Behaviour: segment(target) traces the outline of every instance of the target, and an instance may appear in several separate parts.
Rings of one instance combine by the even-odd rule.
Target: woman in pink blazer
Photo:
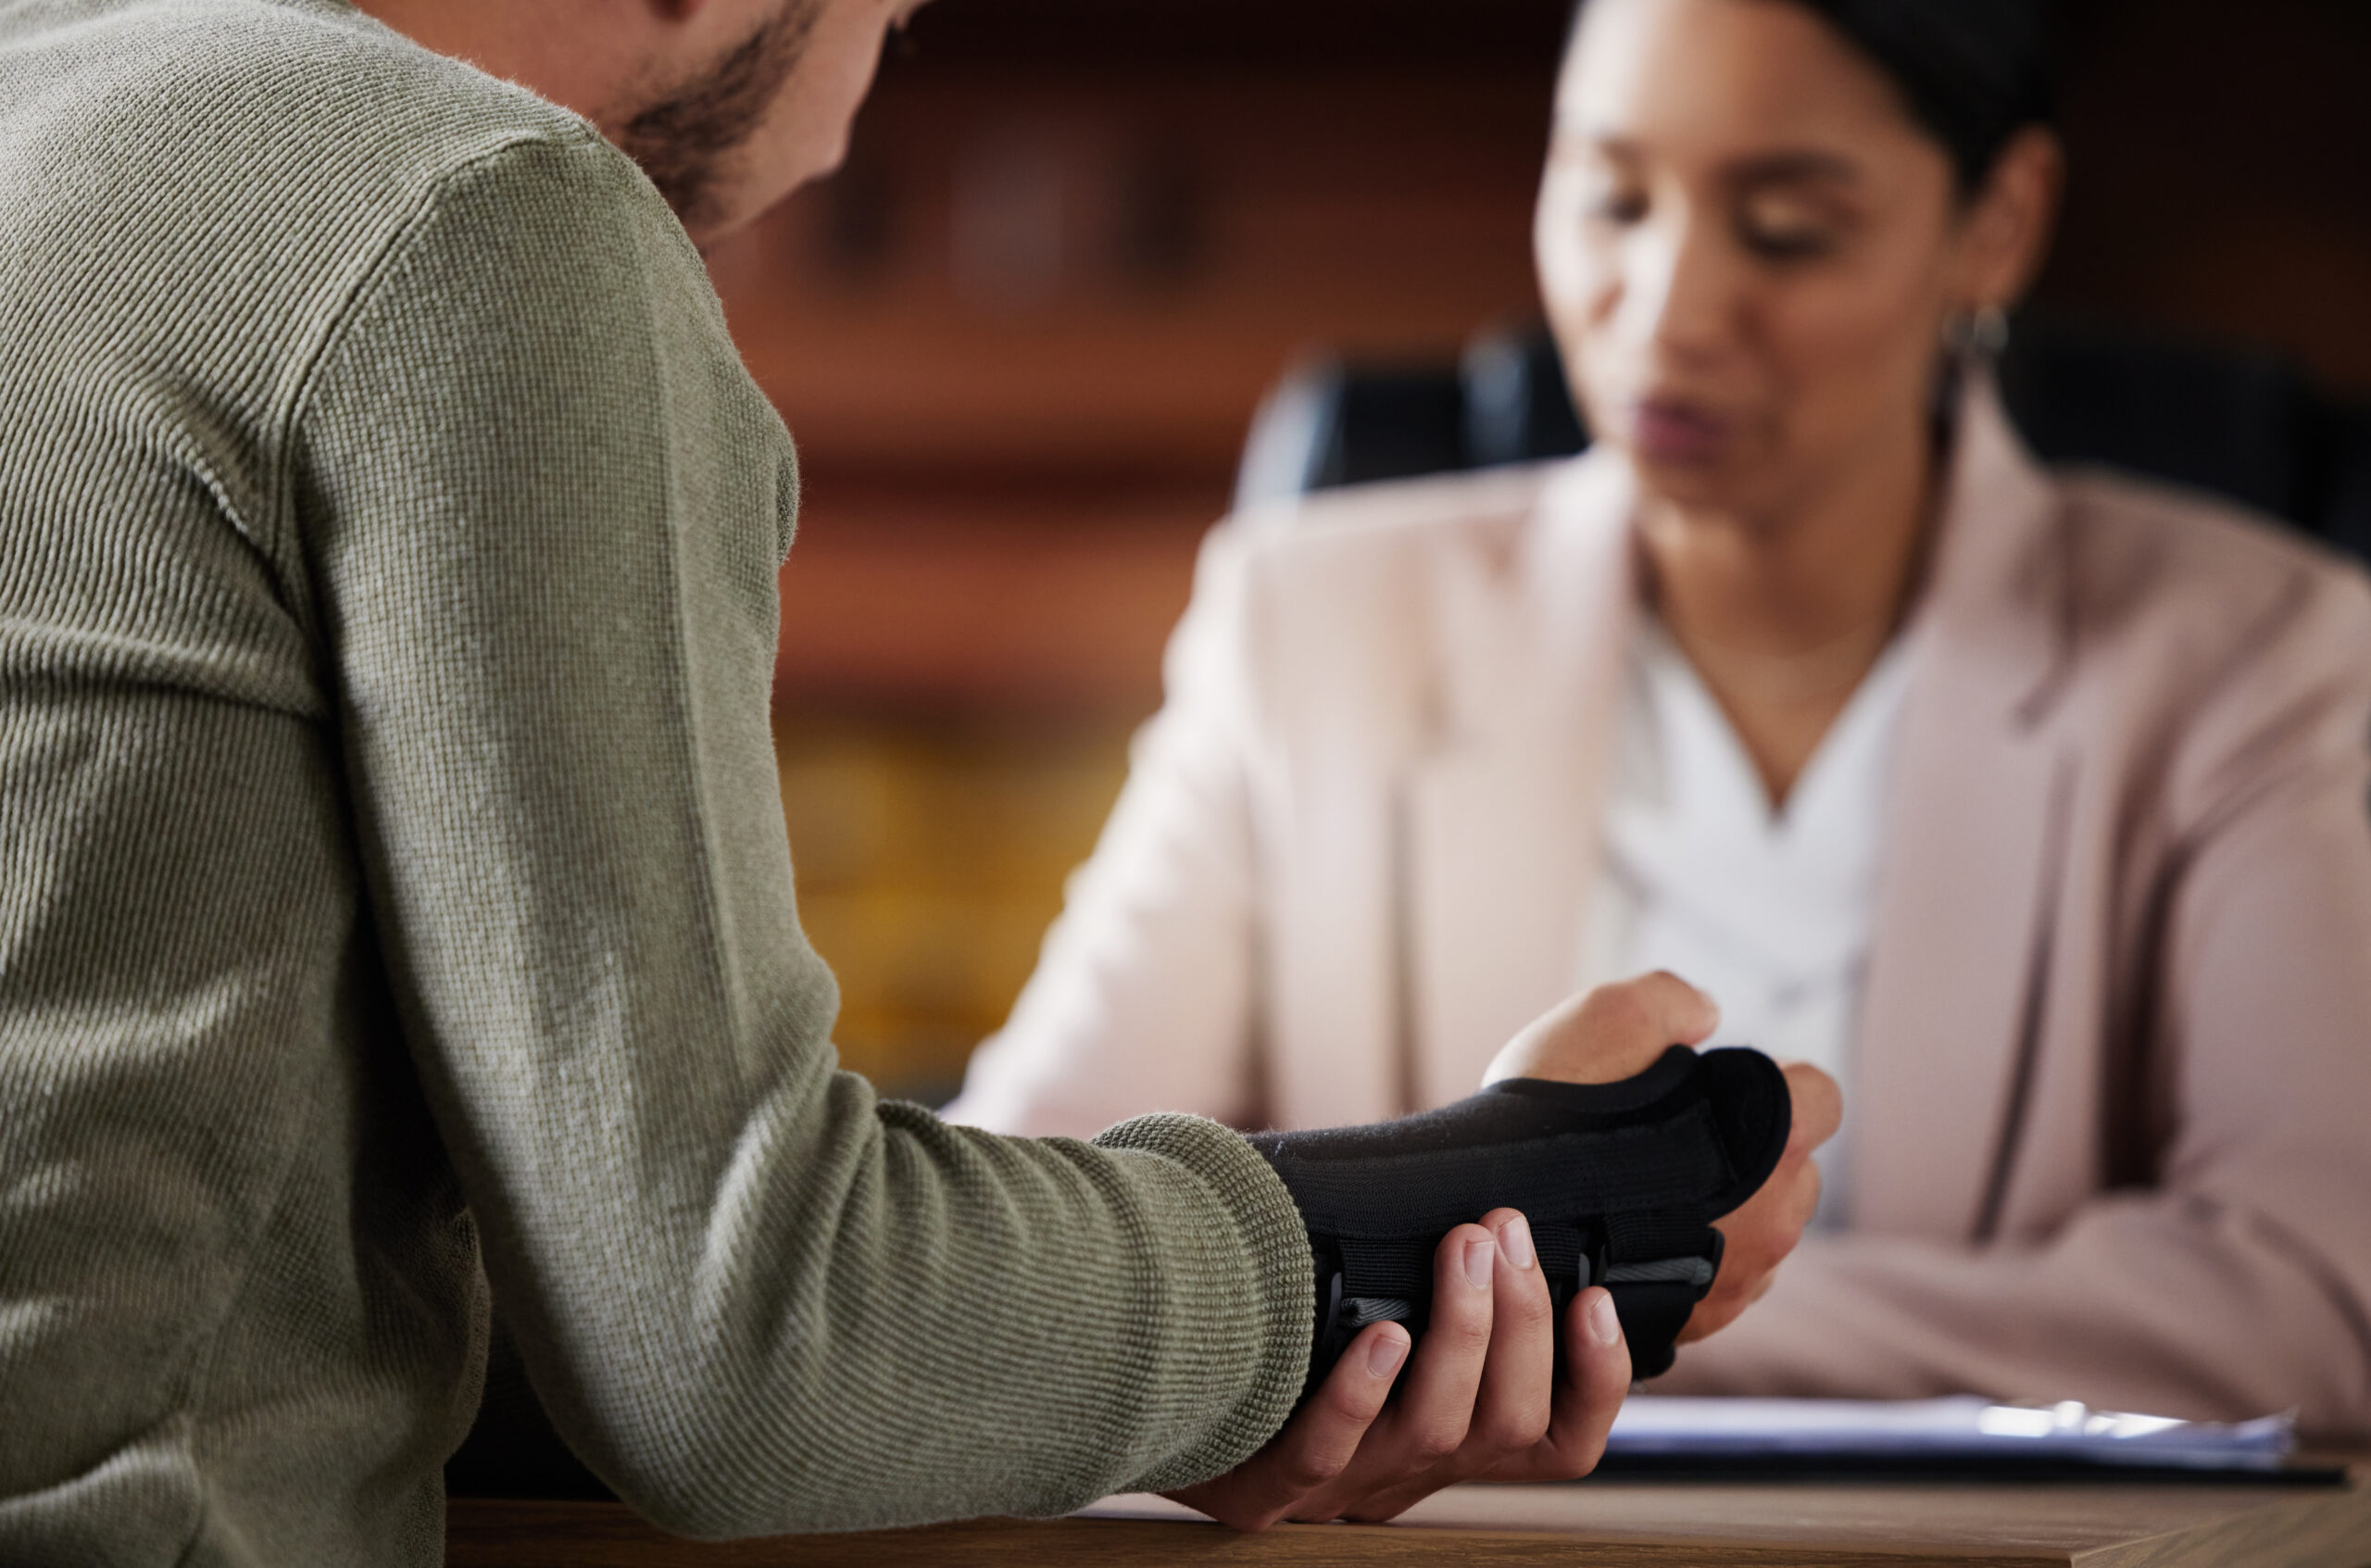
[[[1084,1133],[1157,1107],[1283,1127],[1374,1120],[1463,1096],[1522,1025],[1591,979],[1662,963],[1743,1004],[1731,1020],[1836,1072],[1849,1104],[1828,1217],[1735,1327],[1685,1352],[1667,1389],[1886,1397],[1970,1391],[2212,1418],[2301,1408],[2309,1429],[2371,1432],[2371,596],[2362,574],[2247,515],[2120,477],[2040,470],[2001,414],[1983,353],[2041,254],[2058,176],[2036,5],[1942,0],[1593,0],[1566,61],[1537,238],[1549,315],[1599,444],[1574,463],[1379,487],[1233,519],[1214,533],[1125,793],[1008,1028],[980,1051],[954,1116],[1015,1133]]]

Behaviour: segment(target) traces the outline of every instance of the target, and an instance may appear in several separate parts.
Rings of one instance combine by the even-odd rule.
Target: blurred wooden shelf
[[[1037,72],[984,80],[936,77],[885,89],[862,119],[848,168],[711,258],[744,358],[821,465],[1210,477],[1228,474],[1258,397],[1302,347],[1450,352],[1481,322],[1536,314],[1529,216],[1549,127],[1546,84],[1486,73],[1120,78]]]
[[[955,1090],[972,1046],[1001,1025],[1035,962],[1043,932],[1060,908],[1063,876],[1088,853],[1123,781],[1126,726],[1059,721],[903,719],[788,712],[777,723],[777,749],[803,929],[839,977],[842,1009],[834,1035],[843,1063],[897,1097],[937,1101]]]
[[[817,480],[784,573],[776,704],[781,711],[859,707],[891,710],[1069,715],[1121,722],[1142,719],[1159,703],[1161,650],[1188,599],[1198,542],[1225,508],[1223,486],[1073,496],[957,489],[891,492],[844,489]]]

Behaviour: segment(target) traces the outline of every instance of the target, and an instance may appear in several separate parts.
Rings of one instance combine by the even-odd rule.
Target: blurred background
[[[1528,220],[1566,0],[936,0],[893,47],[842,171],[710,258],[745,358],[801,442],[808,494],[786,573],[775,728],[803,916],[844,985],[843,1059],[890,1093],[935,1101],[953,1092],[970,1047],[1001,1022],[1123,776],[1126,735],[1158,703],[1160,646],[1187,596],[1196,542],[1226,508],[1255,408],[1288,369],[1322,354],[1377,364],[1452,365],[1474,334],[1534,320]],[[2340,400],[2371,398],[2371,3],[2338,0],[2064,0],[2064,126],[2074,168],[2069,208],[2036,312],[2163,340],[2268,350]]]

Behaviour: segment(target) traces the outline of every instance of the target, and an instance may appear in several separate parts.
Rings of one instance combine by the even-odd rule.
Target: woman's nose
[[[1736,319],[1737,278],[1720,237],[1708,223],[1677,217],[1665,223],[1648,227],[1632,248],[1625,286],[1625,334],[1660,355],[1684,360],[1699,360],[1718,355],[1729,345]]]

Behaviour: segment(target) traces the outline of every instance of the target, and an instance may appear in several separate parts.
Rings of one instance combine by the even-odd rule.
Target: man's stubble
[[[721,214],[720,185],[728,160],[757,131],[806,53],[822,0],[787,0],[782,9],[709,69],[630,110],[614,134],[617,144],[641,167],[687,229],[698,233]]]

